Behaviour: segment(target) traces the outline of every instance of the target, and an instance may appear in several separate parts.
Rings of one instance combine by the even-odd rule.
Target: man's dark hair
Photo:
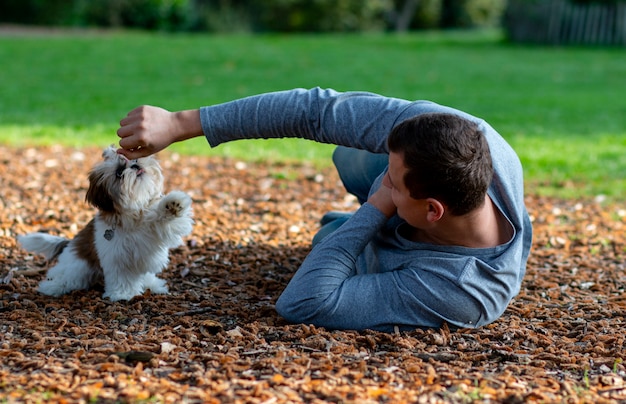
[[[407,171],[404,178],[405,185],[414,199],[434,198],[445,204],[453,215],[463,215],[480,206],[484,201],[485,194],[494,174],[489,147],[484,135],[477,124],[454,114],[444,113],[427,113],[405,120],[394,128],[388,137],[388,146],[391,152],[402,154]]]

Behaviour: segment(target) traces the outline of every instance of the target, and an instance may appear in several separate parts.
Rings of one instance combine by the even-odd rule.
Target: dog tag
[[[114,237],[114,233],[113,229],[107,229],[104,234],[104,238],[109,241]]]

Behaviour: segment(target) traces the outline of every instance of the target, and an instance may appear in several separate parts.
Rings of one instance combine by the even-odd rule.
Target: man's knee
[[[338,146],[333,153],[332,159],[341,180],[347,191],[357,197],[362,204],[366,200],[370,189],[375,180],[384,170],[388,162],[388,156],[385,154],[376,154],[363,150],[341,146]]]

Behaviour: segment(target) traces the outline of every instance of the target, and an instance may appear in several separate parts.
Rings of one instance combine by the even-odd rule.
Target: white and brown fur
[[[163,176],[157,160],[152,156],[131,161],[116,153],[114,147],[108,147],[102,154],[104,161],[94,167],[89,174],[89,186],[85,200],[98,209],[96,215],[72,240],[44,233],[32,233],[18,237],[19,243],[28,251],[43,255],[48,259],[58,259],[55,265],[48,270],[46,279],[41,282],[38,291],[46,295],[59,296],[75,290],[87,289],[100,282],[104,283],[104,296],[113,301],[128,300],[149,290],[154,293],[164,294],[168,292],[166,282],[156,276],[169,264],[169,249],[182,245],[183,237],[191,233],[193,224],[191,198],[181,191],[173,191],[163,197]]]

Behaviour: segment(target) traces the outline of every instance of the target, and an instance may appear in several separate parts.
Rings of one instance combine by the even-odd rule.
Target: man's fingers
[[[122,126],[117,130],[116,134],[117,132],[118,137],[122,138],[122,139],[127,137],[132,136],[133,132],[129,127],[125,126]]]
[[[139,148],[127,149],[123,148],[119,148],[117,151],[118,154],[122,155],[128,159],[131,160],[137,159],[143,157],[145,157],[151,154],[149,150],[147,148],[137,147]]]
[[[119,142],[120,147],[121,147],[128,150],[134,149],[140,146],[137,142],[132,136],[132,132],[129,136],[122,136]]]
[[[134,132],[137,127],[141,128],[144,117],[144,106],[140,106],[130,111],[120,122],[120,127],[118,130],[118,136],[130,136]]]
[[[389,173],[387,172],[383,178],[382,185],[388,188],[392,188],[392,186],[391,181],[389,177]]]

